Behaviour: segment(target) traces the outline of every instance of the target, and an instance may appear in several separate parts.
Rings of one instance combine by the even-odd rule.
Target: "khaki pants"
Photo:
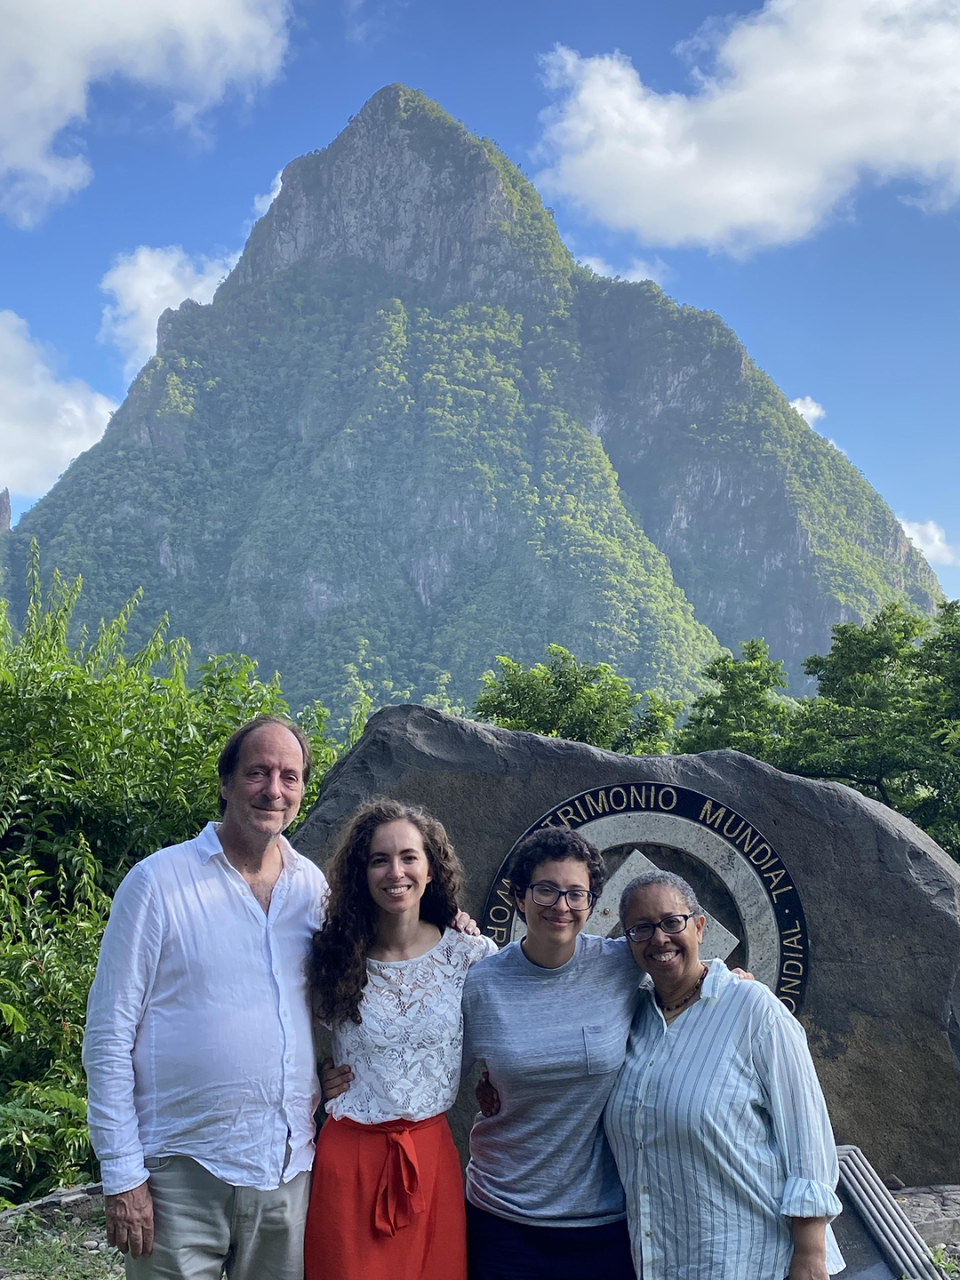
[[[276,1190],[264,1191],[225,1184],[189,1157],[173,1156],[145,1160],[154,1207],[155,1237],[154,1251],[147,1257],[125,1259],[126,1280],[219,1280],[223,1274],[231,1280],[303,1280],[303,1233],[309,1197],[310,1173],[302,1172]]]

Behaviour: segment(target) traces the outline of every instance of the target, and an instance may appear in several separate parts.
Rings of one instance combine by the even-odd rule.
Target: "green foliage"
[[[158,848],[182,840],[217,813],[218,786],[215,765],[220,746],[236,726],[260,712],[289,713],[277,676],[264,683],[256,677],[256,664],[246,657],[217,656],[200,666],[195,684],[188,684],[189,648],[183,639],[167,640],[163,623],[134,655],[125,654],[125,635],[140,593],[89,643],[83,633],[74,643],[69,625],[81,591],[80,579],[67,584],[56,571],[46,601],[42,595],[38,554],[35,546],[29,573],[28,604],[21,634],[15,640],[0,605],[0,851],[6,863],[34,867],[52,882],[63,867],[69,879],[79,872],[82,849],[90,850],[99,868],[98,881],[109,891],[132,861]],[[318,777],[310,783],[312,796],[336,749],[324,735],[326,710],[315,703],[301,715],[318,751]]]
[[[695,700],[689,718],[677,738],[676,748],[681,754],[726,748],[739,750],[766,759],[775,750],[791,723],[793,704],[777,696],[777,691],[786,687],[787,681],[783,673],[783,662],[770,660],[768,645],[762,640],[756,639],[743,643],[739,660],[728,654],[717,655],[704,669],[704,677],[714,685]]]
[[[618,748],[627,754],[642,755],[659,755],[675,752],[675,726],[684,709],[681,701],[668,699],[649,690],[643,696],[641,704],[643,708],[636,717],[630,734]]]
[[[0,1045],[0,1169],[8,1183],[18,1188],[17,1199],[29,1199],[58,1185],[95,1180],[95,1168],[86,1128],[85,1084],[79,1060],[86,1001],[110,901],[98,886],[96,862],[82,845],[71,876],[64,870],[52,883],[35,868],[15,864],[0,879],[0,988],[7,1026]]]
[[[34,546],[30,565],[26,612],[21,633],[15,637],[0,601],[0,1024],[0,1178],[16,1183],[25,1199],[59,1183],[81,1180],[94,1174],[85,1124],[84,1086],[79,1057],[86,999],[112,890],[132,862],[162,846],[187,839],[218,813],[217,754],[233,729],[259,712],[289,713],[277,677],[265,683],[256,678],[256,664],[244,657],[219,656],[202,665],[192,687],[187,681],[189,650],[184,640],[168,640],[160,627],[140,650],[127,656],[124,638],[136,604],[135,598],[89,642],[84,634],[71,641],[71,618],[82,591],[79,579],[69,584],[55,573],[46,599],[41,591],[39,557]],[[316,767],[303,808],[306,812],[337,749],[325,733],[326,709],[314,703],[299,716],[316,752]]]
[[[694,699],[686,723],[676,729],[683,705],[651,691],[640,698],[609,664],[583,664],[560,645],[547,646],[548,661],[529,667],[508,657],[498,657],[498,672],[487,671],[473,713],[502,727],[577,740],[631,754],[689,753],[733,748],[801,776],[842,782],[906,815],[960,861],[960,601],[943,602],[934,621],[911,612],[898,603],[887,604],[867,623],[834,626],[830,652],[808,658],[803,669],[818,682],[817,696],[796,700],[781,695],[786,685],[782,661],[772,659],[762,638],[744,642],[739,657],[724,653],[711,660],[701,673],[707,688]]]
[[[847,783],[910,817],[953,855],[960,858],[960,600],[942,603],[935,621],[913,615],[895,603],[884,608],[863,628],[848,623],[835,627],[829,655],[810,657],[805,666],[818,683],[818,697],[801,702],[788,740],[775,763],[805,776],[833,778]]]
[[[960,1263],[948,1250],[943,1244],[935,1247],[931,1250],[931,1256],[934,1263],[947,1278],[960,1277]]]
[[[560,645],[549,645],[546,650],[549,661],[528,667],[505,656],[497,657],[499,674],[489,671],[482,676],[484,688],[474,704],[474,714],[503,728],[527,731],[586,743],[631,754],[657,754],[665,750],[670,728],[681,706],[652,693],[646,694],[646,709],[641,713],[637,710],[645,697],[632,692],[630,683],[605,663],[593,664],[581,663]]]
[[[745,643],[740,660],[725,655],[711,662],[703,673],[714,685],[694,701],[688,721],[676,739],[680,752],[733,747],[798,775],[843,782],[907,816],[960,860],[960,601],[943,602],[935,620],[918,616],[896,603],[887,604],[865,625],[846,623],[834,627],[830,653],[808,658],[804,670],[817,681],[817,695],[794,702],[776,695],[784,683],[780,663],[771,660],[763,640]]]

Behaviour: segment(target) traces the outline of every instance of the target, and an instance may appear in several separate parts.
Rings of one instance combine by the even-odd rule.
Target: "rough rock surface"
[[[60,1188],[38,1200],[18,1204],[11,1208],[0,1212],[0,1237],[5,1233],[18,1215],[25,1213],[31,1213],[49,1222],[58,1213],[65,1212],[84,1220],[103,1207],[102,1183],[94,1183],[79,1186]]]
[[[560,280],[548,257],[541,258],[541,271],[531,274],[530,240],[517,244],[518,206],[516,197],[484,145],[461,128],[453,132],[444,120],[431,129],[420,112],[411,120],[409,93],[399,84],[379,90],[331,146],[292,161],[283,171],[281,192],[255,230],[237,268],[237,284],[251,286],[306,259],[319,268],[346,260],[378,267],[388,274],[430,284],[433,297],[443,302],[481,301],[502,302],[506,296],[554,293]],[[574,265],[564,249],[568,271]]]
[[[387,707],[372,717],[359,744],[329,775],[320,798],[296,837],[297,848],[322,863],[333,853],[338,828],[359,801],[377,792],[423,803],[445,823],[467,869],[465,906],[479,916],[492,880],[517,837],[547,810],[587,788],[614,783],[652,781],[690,788],[714,797],[746,817],[775,847],[794,880],[805,911],[810,947],[808,983],[801,1015],[830,1108],[838,1141],[859,1145],[880,1175],[919,1185],[960,1183],[960,870],[929,837],[903,817],[841,785],[799,779],[733,751],[678,757],[625,757],[575,743],[497,729],[416,706]],[[470,1100],[462,1098],[456,1117],[461,1131],[470,1112]]]
[[[895,1199],[929,1246],[945,1245],[955,1250],[960,1244],[960,1185],[935,1185],[918,1187],[906,1187],[895,1193]]]

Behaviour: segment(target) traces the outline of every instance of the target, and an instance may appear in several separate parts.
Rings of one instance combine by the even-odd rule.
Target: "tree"
[[[689,720],[677,737],[677,749],[687,752],[730,747],[802,776],[844,783],[910,817],[949,852],[960,859],[960,600],[942,603],[936,619],[916,615],[897,603],[886,605],[867,623],[835,625],[829,653],[808,657],[803,669],[817,680],[817,695],[794,702],[776,694],[784,685],[780,663],[772,661],[762,640],[744,643],[740,660],[725,655],[708,664],[703,674],[717,686],[695,700]]]
[[[15,636],[0,600],[0,1025],[0,1190],[18,1186],[26,1197],[94,1173],[85,1123],[85,1093],[79,1055],[86,1001],[112,890],[132,862],[162,846],[187,839],[218,813],[217,755],[223,742],[240,723],[261,712],[289,714],[277,676],[262,682],[251,659],[231,655],[211,657],[188,683],[190,649],[182,639],[167,640],[162,625],[143,648],[128,657],[123,639],[138,596],[90,642],[83,633],[71,642],[71,618],[81,591],[80,579],[68,584],[56,573],[46,600],[41,592],[39,556],[34,545],[28,579],[28,605],[20,636]],[[303,805],[305,814],[337,749],[325,734],[326,710],[316,702],[298,717],[313,745],[317,764]]]
[[[676,749],[684,754],[731,747],[764,760],[775,754],[783,737],[788,734],[796,705],[776,693],[788,685],[783,673],[783,662],[770,659],[768,645],[761,639],[753,639],[742,643],[740,659],[726,653],[716,656],[704,669],[702,677],[716,686],[695,698],[688,721],[678,735]]]
[[[790,737],[774,763],[802,775],[840,780],[909,816],[955,856],[960,855],[960,601],[943,602],[935,620],[914,615],[897,604],[887,605],[865,625],[843,624],[834,628],[830,654],[808,658],[804,669],[818,680],[818,696],[801,703]]]
[[[547,662],[528,667],[505,656],[497,657],[499,673],[488,671],[482,677],[484,688],[474,704],[474,715],[505,728],[580,741],[599,747],[635,754],[660,752],[680,706],[653,693],[639,695],[633,692],[628,680],[618,675],[610,665],[581,663],[568,650],[558,645],[547,645]],[[638,710],[646,698],[646,710]]]

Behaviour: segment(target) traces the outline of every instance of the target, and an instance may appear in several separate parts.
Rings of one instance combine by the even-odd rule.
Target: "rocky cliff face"
[[[654,286],[595,281],[582,290],[578,303],[582,341],[599,368],[600,386],[594,422],[624,491],[640,514],[646,532],[669,557],[674,574],[701,618],[726,647],[762,635],[796,678],[804,657],[829,648],[832,625],[868,618],[883,600],[899,597],[922,611],[930,611],[941,594],[936,577],[907,539],[889,507],[841,452],[807,426],[772,381],[757,369],[733,334],[714,314],[672,304]]]
[[[344,262],[377,267],[389,276],[422,283],[437,302],[485,301],[499,303],[569,290],[570,259],[532,187],[488,142],[475,138],[431,102],[395,84],[378,92],[329,147],[292,161],[283,171],[281,192],[265,217],[257,225],[231,280],[231,288],[254,286],[301,261],[319,269]]]
[[[142,370],[100,444],[81,457],[0,546],[15,606],[29,538],[39,538],[47,566],[84,574],[86,619],[93,623],[144,587],[143,633],[165,609],[199,654],[242,649],[281,673],[294,701],[317,695],[341,708],[361,684],[378,700],[452,696],[470,705],[478,676],[499,652],[533,662],[549,641],[564,644],[584,659],[611,661],[643,687],[689,696],[714,646],[763,634],[796,674],[803,656],[827,647],[833,622],[867,616],[887,599],[902,597],[928,609],[937,591],[932,573],[904,541],[888,508],[844,458],[803,423],[716,316],[676,306],[653,285],[604,281],[573,264],[532,187],[489,142],[478,140],[420,94],[395,85],[378,93],[331,146],[288,164],[279,197],[254,229],[239,264],[208,307],[189,302],[160,318],[158,355]]]

